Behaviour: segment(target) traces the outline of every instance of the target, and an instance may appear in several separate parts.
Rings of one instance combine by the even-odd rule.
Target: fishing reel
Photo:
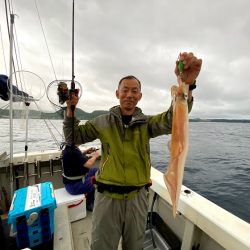
[[[59,98],[59,102],[60,104],[64,104],[67,100],[69,100],[71,94],[74,93],[77,95],[78,95],[79,91],[79,89],[68,89],[67,84],[64,82],[59,82],[58,85],[57,90],[57,94]]]
[[[71,80],[54,80],[48,85],[46,93],[47,95],[47,97],[51,104],[52,104],[57,107],[61,108],[65,108],[67,106],[66,101],[69,100],[72,94],[73,93],[77,95],[78,95],[79,100],[80,99],[82,95],[82,88],[81,84],[77,81],[74,81],[75,85],[75,88],[73,89],[71,88],[72,82]]]

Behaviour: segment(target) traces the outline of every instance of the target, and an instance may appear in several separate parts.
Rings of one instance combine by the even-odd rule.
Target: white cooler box
[[[84,194],[76,195],[72,195],[67,192],[65,188],[62,188],[54,190],[57,206],[61,206],[63,205],[68,207],[69,218],[70,222],[73,222],[81,219],[86,217],[86,199]]]

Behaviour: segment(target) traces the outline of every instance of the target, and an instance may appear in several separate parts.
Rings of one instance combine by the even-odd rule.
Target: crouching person
[[[62,151],[63,181],[65,188],[67,192],[73,195],[84,194],[87,196],[86,201],[87,206],[87,210],[92,212],[94,204],[94,197],[95,189],[92,183],[91,179],[99,169],[95,165],[96,160],[101,156],[99,150],[95,150],[93,147],[83,152],[79,149],[78,145],[66,145]]]

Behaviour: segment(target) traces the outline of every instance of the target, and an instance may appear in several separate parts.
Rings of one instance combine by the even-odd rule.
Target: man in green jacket
[[[72,119],[74,119],[74,143],[81,144],[98,139],[102,142],[102,154],[100,168],[96,176],[97,189],[93,214],[91,250],[116,250],[118,246],[121,236],[123,249],[132,250],[141,250],[143,244],[146,221],[148,210],[148,193],[147,186],[150,181],[150,167],[151,169],[149,142],[150,138],[171,133],[172,121],[172,105],[167,112],[152,116],[147,116],[142,113],[141,109],[136,106],[142,97],[140,80],[133,76],[127,76],[120,80],[115,96],[119,99],[120,105],[111,108],[109,113],[88,121],[83,125],[79,125],[79,121],[73,115],[71,106],[78,104],[78,96],[73,94],[67,102],[67,108],[64,123],[64,130],[65,138],[69,143],[72,139]],[[202,61],[196,58],[193,53],[181,53],[180,59],[184,64],[182,75],[182,79],[185,83],[190,85],[195,82],[201,68]],[[193,102],[192,91],[188,92],[188,106],[190,112]],[[179,75],[178,66],[178,62],[176,62],[175,74]]]

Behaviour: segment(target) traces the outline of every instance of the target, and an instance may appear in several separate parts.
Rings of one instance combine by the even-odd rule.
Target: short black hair
[[[118,88],[119,88],[121,84],[122,81],[126,79],[131,80],[129,79],[133,79],[137,80],[137,81],[139,85],[140,90],[141,88],[141,83],[139,79],[132,75],[129,75],[124,77],[119,81]]]

